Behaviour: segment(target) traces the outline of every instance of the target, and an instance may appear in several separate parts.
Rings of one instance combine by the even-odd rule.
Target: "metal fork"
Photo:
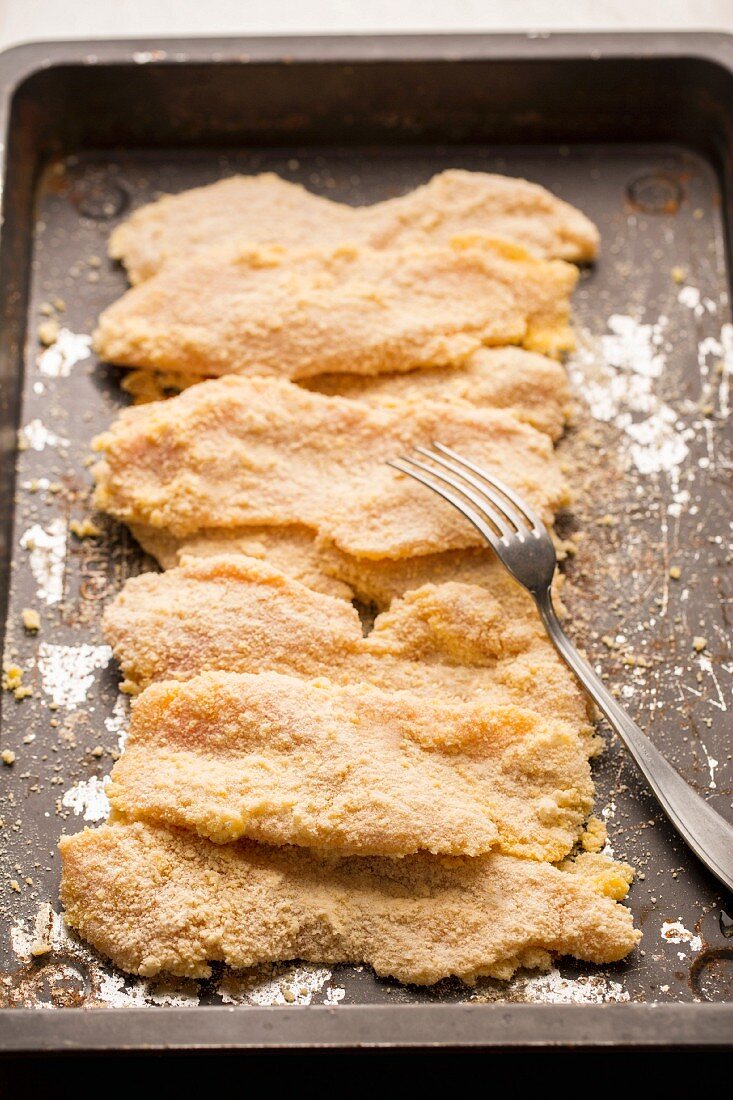
[[[390,462],[390,466],[426,485],[459,510],[482,534],[504,566],[531,594],[554,646],[623,741],[656,796],[667,817],[698,858],[726,888],[733,891],[733,826],[695,793],[612,696],[566,635],[553,607],[551,587],[557,564],[555,549],[545,525],[531,507],[501,481],[447,447],[435,442],[432,449],[415,448],[430,464],[410,456]]]

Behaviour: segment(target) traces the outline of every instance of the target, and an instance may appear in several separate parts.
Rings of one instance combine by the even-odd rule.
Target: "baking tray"
[[[733,344],[729,302],[733,163],[733,40],[723,35],[494,36],[49,43],[20,47],[0,57],[4,192],[0,280],[2,586],[6,658],[19,664],[34,695],[20,701],[3,692],[1,739],[17,760],[0,770],[1,1048],[9,1051],[372,1045],[724,1046],[733,1037],[733,904],[670,831],[622,749],[611,740],[596,769],[599,802],[616,855],[630,859],[639,873],[629,901],[645,938],[626,963],[600,968],[564,961],[548,976],[519,975],[509,986],[485,981],[472,990],[448,981],[425,991],[375,979],[367,968],[274,967],[236,978],[220,970],[203,984],[130,981],[55,924],[53,954],[28,958],[34,920],[46,902],[58,908],[58,838],[103,814],[103,787],[125,718],[114,669],[99,633],[100,608],[130,574],[151,567],[122,529],[108,522],[101,540],[79,541],[67,526],[88,514],[87,443],[123,403],[117,370],[95,362],[86,339],[100,310],[124,290],[124,273],[105,259],[106,236],[119,219],[160,191],[176,191],[236,172],[272,170],[336,199],[359,204],[405,192],[442,168],[457,166],[528,176],[578,205],[600,225],[604,251],[597,267],[584,273],[574,305],[582,345],[570,369],[590,400],[562,448],[581,492],[563,527],[575,540],[567,593],[575,636],[683,775],[730,818],[733,792],[730,525],[733,434],[728,423]],[[43,354],[37,331],[50,307],[68,335]],[[42,612],[39,637],[26,635],[19,620],[25,606]]]

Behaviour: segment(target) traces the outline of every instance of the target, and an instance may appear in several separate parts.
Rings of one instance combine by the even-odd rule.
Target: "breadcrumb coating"
[[[382,611],[387,611],[395,600],[405,596],[409,592],[431,584],[440,585],[452,583],[482,587],[494,592],[498,589],[506,595],[515,590],[522,605],[535,614],[528,598],[510,577],[489,548],[480,547],[446,551],[399,559],[370,560],[345,554],[326,540],[320,540],[317,545],[318,559],[322,572],[348,586],[354,598],[368,604],[372,604]],[[266,559],[279,567],[276,557],[267,553]],[[284,564],[283,570],[289,572]]]
[[[507,242],[458,237],[448,245],[380,252],[351,245],[302,252],[227,244],[193,254],[128,291],[100,315],[93,346],[102,358],[121,365],[204,376],[228,374],[273,375],[296,380],[327,372],[373,374],[461,364],[481,345],[515,344],[558,357],[575,347],[569,321],[570,297],[578,277],[577,268],[562,261],[542,261]]]
[[[368,206],[354,208],[316,195],[272,173],[232,177],[145,205],[113,231],[109,245],[109,256],[123,261],[133,284],[152,276],[166,263],[182,259],[215,243],[237,242],[300,248],[311,245],[327,246],[349,241],[377,248],[444,243],[457,234],[474,232],[516,243],[543,257],[587,262],[596,256],[599,240],[598,230],[583,213],[535,183],[493,174],[453,169],[437,174],[429,182],[403,196]]]
[[[363,559],[353,559],[329,545],[321,545],[311,530],[301,525],[278,527],[252,527],[204,530],[192,536],[176,538],[167,531],[140,524],[130,524],[132,533],[143,549],[166,570],[180,564],[188,557],[200,558],[238,554],[266,561],[306,586],[323,593],[349,600],[355,599],[356,589],[348,581],[339,579],[341,573],[351,572],[352,564],[358,568]],[[380,562],[364,563],[380,574]],[[414,559],[404,559],[405,566]],[[369,603],[372,597],[362,597]],[[482,554],[476,550],[469,553]]]
[[[158,372],[150,370],[137,369],[128,371],[120,380],[120,388],[132,398],[132,403],[136,405],[167,399],[198,383],[203,380],[202,376],[189,375],[174,371]]]
[[[442,367],[399,374],[370,377],[347,374],[322,375],[303,381],[306,388],[333,396],[340,396],[386,406],[407,401],[417,405],[426,401],[464,402],[479,408],[502,408],[555,440],[560,437],[573,408],[569,381],[565,369],[555,359],[510,346],[498,348],[482,348],[475,352],[458,368]]]
[[[437,438],[486,467],[528,499],[551,525],[555,512],[570,500],[567,486],[548,438],[502,410],[476,409],[454,403],[396,404],[388,408],[308,392],[291,383],[274,379],[229,377],[200,384],[167,401],[126,409],[94,445],[104,458],[93,470],[97,483],[95,506],[126,522],[165,529],[179,537],[212,528],[304,525],[330,540],[343,552],[366,558],[398,558],[483,544],[483,537],[453,507],[386,464],[388,460]]]
[[[387,610],[392,602],[410,591],[431,583],[455,582],[492,588],[506,572],[490,549],[478,547],[398,559],[369,560],[345,554],[327,540],[315,538],[309,529],[301,526],[236,528],[203,530],[196,535],[177,539],[165,531],[133,523],[130,530],[143,548],[166,570],[183,563],[189,558],[204,558],[239,554],[265,561],[288,576],[317,591]]]
[[[387,691],[406,690],[443,700],[456,699],[499,705],[518,705],[569,723],[595,745],[585,697],[571,673],[556,655],[528,595],[497,567],[491,587],[482,588],[451,582],[410,592],[376,619],[373,630],[365,637],[356,609],[346,602],[311,590],[264,562],[236,556],[191,560],[162,574],[148,573],[130,579],[104,613],[103,630],[125,676],[124,689],[135,694],[153,682],[172,679],[187,680],[204,671],[257,672],[272,671],[307,679],[325,676],[337,683],[370,683]]]
[[[187,832],[142,824],[118,822],[61,839],[63,869],[61,895],[68,922],[118,966],[131,973],[152,977],[162,972],[191,977],[209,977],[213,961],[243,969],[261,962],[298,959],[322,963],[368,963],[378,974],[425,986],[453,974],[469,984],[484,975],[508,980],[518,967],[548,968],[554,955],[569,955],[595,963],[609,963],[625,957],[640,939],[629,911],[615,900],[626,895],[632,869],[597,855],[582,856],[568,868],[497,854],[474,858],[443,858],[422,854],[398,860],[381,858],[323,858],[297,848],[273,848],[246,841],[218,846]]]
[[[272,844],[293,844],[345,854],[399,856],[425,850],[438,854],[480,855],[496,847],[505,853],[554,862],[569,854],[592,807],[593,790],[588,763],[588,742],[567,723],[538,716],[526,708],[424,698],[405,691],[388,693],[359,682],[340,686],[323,679],[309,682],[275,673],[252,675],[207,672],[190,680],[151,685],[135,702],[126,750],[114,768],[107,792],[112,808],[125,817],[187,828],[220,844],[245,837]]]
[[[363,376],[348,374],[324,374],[301,381],[307,389],[333,396],[342,396],[375,404],[390,404],[394,401],[461,401],[480,408],[502,408],[518,418],[557,441],[574,410],[567,373],[556,360],[513,346],[477,349],[463,364],[453,367],[438,367],[398,374]],[[132,396],[134,405],[170,398],[203,380],[199,377],[180,373],[145,370],[130,370],[121,381],[122,388]]]

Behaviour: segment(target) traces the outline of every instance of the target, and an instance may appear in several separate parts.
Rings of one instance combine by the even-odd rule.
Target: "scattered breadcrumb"
[[[707,641],[705,637],[699,636],[694,636],[692,645],[694,649],[698,652],[702,652],[707,646]]]
[[[16,758],[16,754],[10,749],[4,749],[0,754],[0,759],[4,765],[8,766],[12,766],[15,762]]]
[[[676,580],[680,579],[681,575],[681,570],[679,566],[672,566],[669,570],[669,575],[671,579]]]
[[[670,275],[672,279],[675,283],[680,284],[684,282],[687,276],[686,270],[680,266],[676,266],[671,269]]]
[[[32,695],[33,691],[31,687],[23,685],[23,671],[18,665],[12,664],[6,664],[3,669],[2,688],[7,691],[12,692],[17,700],[21,700]]]
[[[34,922],[34,940],[29,951],[32,957],[41,957],[52,952],[53,948],[51,937],[53,925],[53,911],[49,903],[44,903],[39,909]]]
[[[3,669],[2,686],[4,690],[10,691],[14,691],[22,685],[23,671],[17,664],[6,664]]]
[[[23,625],[26,631],[31,633],[35,633],[39,631],[41,624],[40,614],[35,609],[29,608],[24,608],[21,613]]]
[[[37,335],[40,342],[45,346],[49,346],[53,344],[57,341],[59,334],[59,327],[58,322],[53,318],[43,322],[38,326]]]
[[[88,517],[83,520],[79,520],[75,519],[70,522],[69,527],[70,531],[79,539],[92,538],[100,537],[103,533],[102,529],[90,519]]]

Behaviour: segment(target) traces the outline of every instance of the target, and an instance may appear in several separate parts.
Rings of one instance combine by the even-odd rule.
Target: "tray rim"
[[[42,39],[19,43],[0,51],[1,92],[3,100],[11,98],[24,78],[50,66],[75,64],[94,65],[114,63],[164,65],[200,62],[217,64],[223,61],[246,63],[277,61],[374,61],[511,59],[649,59],[695,57],[722,65],[733,73],[733,32],[719,31],[543,32],[507,33],[324,34],[132,38]],[[143,61],[137,54],[148,55]]]
[[[525,1049],[530,1048],[733,1049],[733,1004],[631,1002],[623,1004],[558,1004],[353,1005],[292,1007],[208,1006],[189,1008],[0,1009],[0,1055],[172,1050],[229,1051],[287,1048],[464,1048]],[[733,33],[711,32],[616,32],[525,34],[427,34],[264,36],[41,40],[19,44],[0,52],[0,160],[0,187],[5,183],[9,120],[13,99],[27,79],[48,68],[81,65],[268,63],[288,61],[349,62],[431,60],[437,61],[488,60],[628,60],[693,58],[719,65],[733,75]]]
[[[134,1052],[162,1050],[232,1051],[318,1048],[322,1049],[471,1048],[516,1049],[553,1047],[564,1049],[602,1048],[726,1050],[731,1045],[731,1004],[658,1004],[646,1003],[571,1005],[493,1003],[481,1005],[355,1005],[287,1007],[211,1006],[196,1008],[122,1008],[12,1009],[0,1011],[3,1032],[0,1053],[32,1053]]]

